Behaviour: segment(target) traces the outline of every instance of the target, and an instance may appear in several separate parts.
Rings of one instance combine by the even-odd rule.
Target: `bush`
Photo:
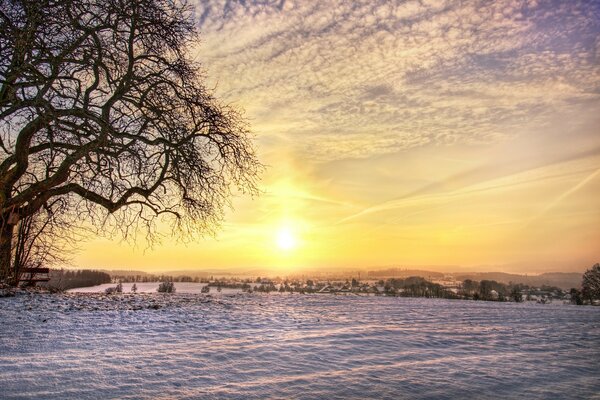
[[[122,293],[123,290],[121,281],[114,287],[110,287],[104,290],[106,294],[111,294]]]
[[[511,300],[520,303],[518,302],[523,302],[523,297],[519,288],[516,287],[512,289],[510,295]]]
[[[175,293],[175,289],[174,284],[173,282],[161,282],[157,290],[160,293]]]
[[[570,289],[571,303],[578,305],[583,305],[583,300],[581,291],[575,288]]]

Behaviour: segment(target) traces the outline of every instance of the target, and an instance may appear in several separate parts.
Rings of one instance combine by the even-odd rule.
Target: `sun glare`
[[[283,250],[291,250],[295,248],[297,244],[296,238],[289,228],[281,228],[277,233],[276,239],[276,243],[279,248]]]

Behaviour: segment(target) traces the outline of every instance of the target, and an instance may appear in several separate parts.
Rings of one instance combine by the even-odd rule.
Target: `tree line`
[[[72,270],[54,269],[50,271],[50,280],[45,284],[49,289],[62,291],[74,288],[87,287],[110,283],[111,283],[111,278],[109,274],[105,272],[94,270]]]
[[[150,282],[189,282],[193,283],[208,282],[208,280],[203,278],[187,276],[188,275],[178,275],[178,276],[163,274],[155,274],[133,275],[114,275],[113,273],[112,277],[113,281],[127,283],[132,283],[139,282],[137,283]]]
[[[439,298],[443,298],[454,299],[459,297],[455,293],[439,284],[431,282],[421,277],[409,277],[405,279],[397,278],[391,278],[385,281],[384,286],[384,293],[389,294],[394,294],[403,297],[416,297]]]

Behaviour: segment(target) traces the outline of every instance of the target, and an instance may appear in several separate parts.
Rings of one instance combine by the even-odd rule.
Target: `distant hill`
[[[111,277],[118,276],[146,276],[150,274],[148,273],[143,271],[131,270],[113,270],[99,269],[98,271],[104,272],[109,274]]]
[[[415,276],[422,277],[426,279],[439,279],[445,276],[450,276],[459,281],[463,281],[469,279],[477,281],[486,280],[493,280],[504,284],[513,283],[519,283],[538,287],[543,285],[554,286],[567,290],[571,288],[580,288],[582,277],[582,273],[572,273],[554,272],[544,273],[537,275],[527,275],[499,272],[466,272],[444,273],[421,269],[385,268],[387,269],[373,270],[366,272],[369,279],[405,278]]]
[[[165,271],[164,273],[165,275],[178,276],[190,276],[194,278],[198,277],[199,278],[206,278],[212,275],[208,272],[204,270],[175,270],[173,271]]]
[[[248,274],[246,273],[239,273],[235,274],[224,270],[215,269],[213,270],[181,270],[165,271],[147,272],[135,270],[100,270],[107,273],[112,277],[120,277],[143,276],[159,276],[163,275],[175,277],[182,276],[188,276],[194,278],[206,278],[210,276],[216,276],[220,277],[227,276],[243,276]]]
[[[385,278],[404,278],[416,276],[426,278],[441,278],[446,275],[443,273],[425,270],[413,269],[389,268],[388,269],[376,270],[367,272],[367,276],[370,278],[382,279]]]
[[[544,285],[551,286],[555,286],[567,290],[571,288],[577,288],[581,285],[582,273],[567,273],[555,272],[545,273],[538,275],[524,275],[499,272],[478,272],[476,273],[465,273],[453,274],[454,278],[461,281],[468,279],[479,281],[484,280],[494,280],[498,282],[508,284],[509,282],[526,284],[532,286],[540,286]]]

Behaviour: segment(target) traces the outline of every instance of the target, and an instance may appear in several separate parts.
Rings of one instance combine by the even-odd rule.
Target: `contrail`
[[[393,200],[388,201],[369,207],[339,220],[336,224],[340,224],[368,214],[399,208],[403,206],[417,203],[424,204],[428,204],[440,202],[449,203],[447,202],[455,201],[470,195],[523,185],[530,183],[559,178],[570,176],[580,172],[569,172],[565,173],[552,174],[540,177],[526,178],[521,178],[514,181],[507,181],[508,178],[521,175],[523,173],[511,174],[495,179],[487,180],[452,191],[412,196],[410,195]],[[592,176],[599,172],[595,171]],[[525,172],[530,172],[533,170],[529,170]]]
[[[528,220],[524,227],[528,226],[558,204],[567,197],[573,193],[578,190],[592,180],[600,173],[600,168],[587,176],[575,185],[563,193],[555,199],[550,203],[545,206],[541,211]]]

